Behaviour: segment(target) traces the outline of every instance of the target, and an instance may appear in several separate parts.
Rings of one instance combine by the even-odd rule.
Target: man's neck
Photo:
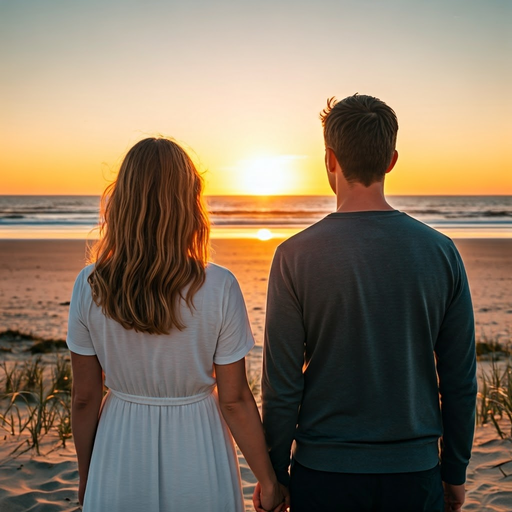
[[[384,193],[384,181],[372,183],[368,188],[360,183],[350,183],[338,188],[337,199],[337,212],[343,212],[366,211],[378,211],[395,210],[386,200]]]

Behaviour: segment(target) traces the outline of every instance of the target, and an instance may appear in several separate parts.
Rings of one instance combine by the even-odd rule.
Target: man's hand
[[[462,510],[462,506],[465,500],[465,489],[464,484],[460,485],[456,485],[450,484],[443,482],[444,490],[445,512],[449,512],[458,511]]]
[[[253,495],[253,504],[256,512],[286,512],[289,508],[289,493],[287,488],[281,484],[278,484],[278,487],[271,492],[265,493],[262,489],[260,483],[258,482],[255,487]],[[268,506],[269,508],[264,508]]]

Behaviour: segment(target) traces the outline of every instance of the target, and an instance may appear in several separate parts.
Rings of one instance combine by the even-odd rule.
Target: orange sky
[[[296,1],[245,3],[227,0],[212,5],[204,0],[183,3],[122,1],[75,3],[51,0],[40,4],[4,3],[0,9],[0,44],[10,52],[4,56],[0,94],[0,194],[99,194],[113,177],[122,156],[138,139],[162,133],[185,143],[206,169],[207,194],[329,194],[323,163],[323,141],[318,114],[329,96],[341,98],[356,92],[375,95],[394,108],[399,118],[398,164],[386,180],[388,194],[512,194],[512,153],[507,149],[512,136],[511,67],[502,65],[510,56],[512,4],[497,0],[456,2],[391,0],[382,4],[365,0],[305,2]]]

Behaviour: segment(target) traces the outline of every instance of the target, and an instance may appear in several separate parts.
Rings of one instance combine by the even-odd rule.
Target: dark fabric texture
[[[398,473],[423,471],[434,467],[440,460],[443,480],[452,484],[463,484],[472,446],[476,392],[476,366],[473,311],[468,283],[460,255],[450,239],[403,213],[396,211],[334,213],[280,245],[273,260],[268,289],[262,385],[263,421],[272,462],[280,481],[287,485],[292,442],[294,457],[305,466],[322,471],[353,473]],[[442,436],[443,440],[441,454],[438,442]]]
[[[308,512],[324,510],[342,512],[444,512],[444,494],[439,466],[420,472],[388,474],[359,474],[324,472],[304,467],[295,461],[292,465],[290,484],[291,502],[290,512]]]

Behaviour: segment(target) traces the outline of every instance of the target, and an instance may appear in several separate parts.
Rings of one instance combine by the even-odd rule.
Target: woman
[[[137,143],[126,155],[116,181],[104,192],[100,238],[93,251],[93,264],[83,269],[76,280],[71,301],[67,342],[70,349],[73,372],[72,422],[79,469],[79,499],[86,511],[174,511],[191,510],[235,512],[244,510],[236,453],[227,425],[262,487],[262,509],[282,509],[283,496],[268,457],[259,415],[246,379],[244,357],[254,344],[238,282],[228,270],[207,262],[209,225],[202,201],[202,179],[188,155],[176,142],[162,138],[148,138]],[[103,400],[103,376],[109,391]]]

